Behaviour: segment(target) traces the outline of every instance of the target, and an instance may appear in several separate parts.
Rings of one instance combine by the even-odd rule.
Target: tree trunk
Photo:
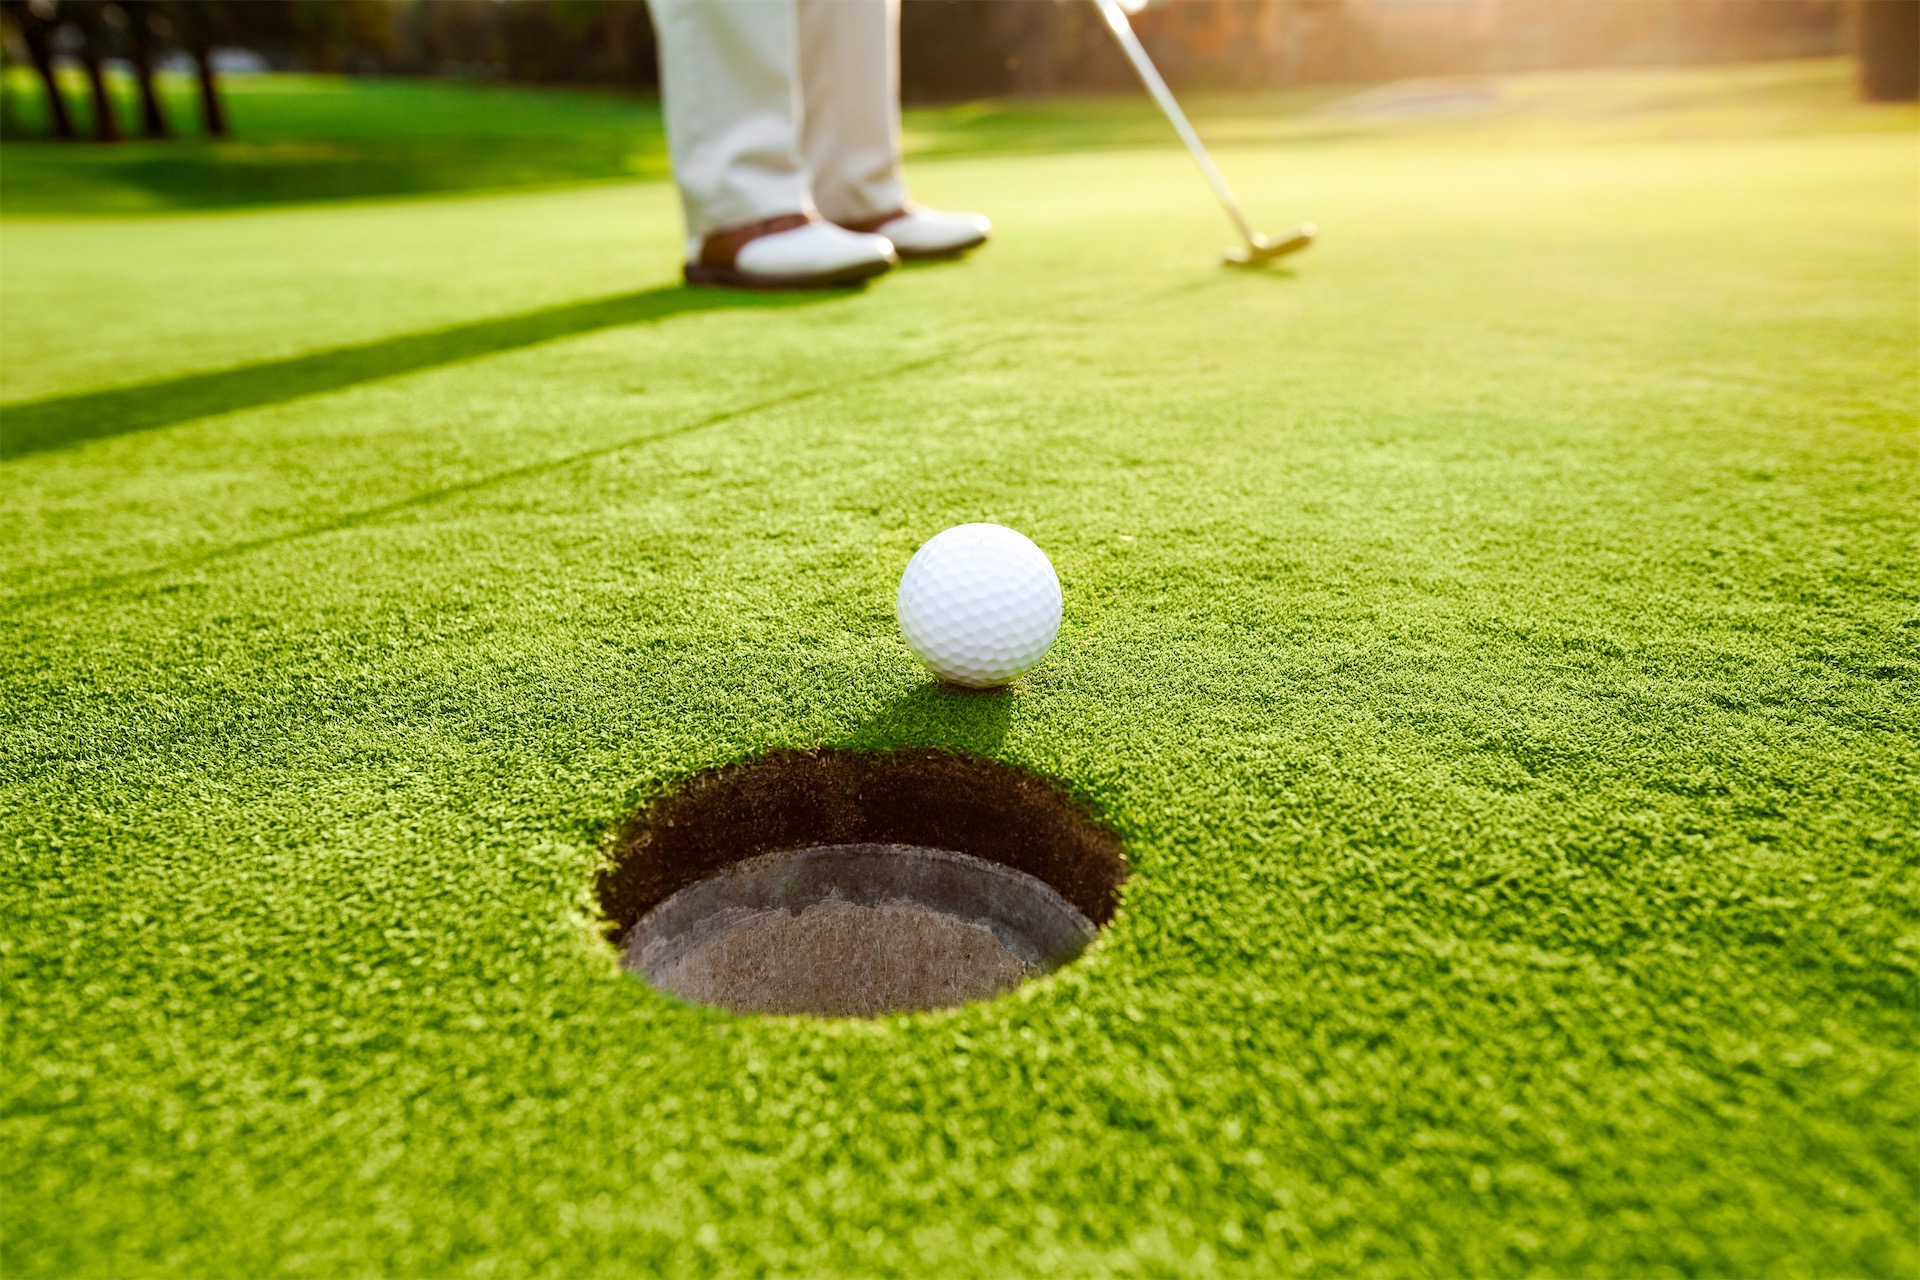
[[[1913,0],[1863,0],[1856,15],[1861,97],[1869,101],[1914,101],[1920,98],[1920,4]]]
[[[195,64],[204,132],[210,137],[228,137],[228,128],[217,84],[211,47],[197,46],[189,51]]]
[[[213,50],[228,32],[230,16],[224,12],[224,6],[211,0],[178,0],[166,5],[164,11],[173,30],[176,42],[188,53],[195,67],[203,130],[208,136],[220,138],[228,136],[228,124],[219,92],[213,60]]]
[[[12,137],[17,134],[17,123],[11,84],[12,59],[8,53],[12,43],[4,38],[4,31],[0,31],[0,139]]]
[[[166,138],[170,131],[157,94],[153,66],[153,43],[149,12],[144,4],[131,0],[123,7],[128,23],[129,53],[140,97],[143,133],[147,138]]]
[[[73,139],[76,135],[71,115],[59,86],[54,66],[52,40],[55,25],[36,14],[25,4],[13,10],[34,67],[44,86],[52,136],[62,139]]]
[[[100,5],[88,5],[82,12],[80,25],[83,38],[81,58],[89,82],[93,114],[94,136],[98,142],[116,142],[121,137],[105,76],[104,60],[107,55],[107,36]]]

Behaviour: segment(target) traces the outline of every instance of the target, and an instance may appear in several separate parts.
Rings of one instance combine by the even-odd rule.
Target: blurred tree
[[[226,137],[229,133],[225,110],[219,93],[213,56],[215,49],[230,31],[230,9],[245,9],[253,6],[221,4],[216,0],[155,0],[181,46],[194,63],[204,132],[211,137]]]
[[[505,71],[510,80],[532,83],[563,81],[570,78],[566,73],[573,54],[572,46],[586,35],[592,19],[579,5],[543,0],[524,0],[499,9],[506,60]]]
[[[1061,32],[1060,5],[1045,4],[1003,4],[994,7],[989,17],[988,38],[1003,51],[1007,88],[1016,93],[1030,95],[1049,95],[1058,89],[1057,53]]]
[[[1438,74],[1630,63],[1672,63],[1839,53],[1843,11],[1857,18],[1863,93],[1912,97],[1919,0],[1157,0],[1135,19],[1136,29],[1169,80],[1183,88],[1244,88]],[[271,66],[329,72],[445,75],[650,90],[658,85],[656,44],[645,0],[1,0],[46,83],[52,58],[80,33],[87,13],[127,18],[114,35],[134,66],[147,134],[162,137],[167,126],[151,87],[155,50],[176,43],[195,64],[207,133],[224,137],[229,127],[217,83],[214,49],[239,47],[259,53]],[[902,90],[913,101],[1130,89],[1133,78],[1091,7],[1082,0],[907,0],[902,13]],[[102,55],[97,30],[84,60],[97,67]]]
[[[1861,95],[1869,101],[1912,101],[1920,99],[1920,3],[1915,0],[1863,0],[1853,18],[1859,62]]]
[[[60,16],[72,18],[81,38],[79,56],[89,84],[94,138],[101,143],[119,141],[120,135],[112,98],[107,85],[104,64],[111,51],[111,35],[106,19],[105,0],[66,0]]]
[[[652,61],[651,29],[643,5],[632,0],[520,0],[499,10],[506,59],[505,72],[510,79],[535,83],[593,83],[628,84],[652,80],[637,64],[640,56]],[[643,28],[647,38],[638,38]]]
[[[910,101],[948,101],[997,92],[1005,79],[1004,55],[990,39],[989,24],[993,7],[989,0],[943,0],[939,3],[916,2],[903,5],[901,17],[901,71],[903,96]]]
[[[656,47],[645,0],[402,0],[379,5],[392,14],[392,51],[380,56],[385,66],[408,71],[468,77],[498,76],[527,83],[592,83],[644,91],[657,85]]]
[[[15,48],[11,24],[0,24],[0,138],[17,136],[18,122],[12,86],[11,71],[15,61]]]
[[[407,51],[404,64],[409,70],[466,77],[496,73],[504,61],[497,18],[497,5],[487,0],[417,0],[406,7],[404,47]]]
[[[269,4],[230,0],[231,6],[244,12],[235,14],[235,29],[243,43],[285,50],[291,61],[305,69],[333,73],[390,63],[396,51],[400,6],[387,0],[276,0]]]
[[[170,131],[157,94],[154,75],[154,57],[157,41],[161,35],[154,28],[159,16],[151,4],[136,0],[123,0],[113,9],[120,15],[119,28],[123,34],[140,101],[143,135],[149,138],[163,138],[169,136]]]
[[[1003,68],[999,86],[974,88],[973,92],[1009,92],[1036,96],[1079,90],[1116,88],[1132,84],[1132,74],[1092,5],[1081,3],[1010,3],[1000,0],[987,6],[983,34]],[[1143,17],[1142,40],[1152,48],[1155,33],[1166,29],[1167,19],[1162,13]],[[1155,56],[1164,57],[1169,52],[1163,41]]]
[[[64,95],[59,86],[54,61],[54,37],[57,26],[57,10],[53,0],[2,0],[0,10],[20,34],[35,70],[42,82],[47,101],[51,133],[56,138],[73,139],[76,133]]]
[[[657,88],[657,51],[649,12],[643,0],[637,2],[615,2],[607,4],[606,23],[607,45],[620,83],[631,89]]]

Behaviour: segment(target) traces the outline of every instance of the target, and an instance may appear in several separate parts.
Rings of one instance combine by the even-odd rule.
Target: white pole
[[[1126,13],[1116,0],[1093,0],[1141,79],[1176,131],[1246,242],[1250,251],[1259,248],[1256,234],[1227,183],[1213,163],[1203,144],[1132,29]]]

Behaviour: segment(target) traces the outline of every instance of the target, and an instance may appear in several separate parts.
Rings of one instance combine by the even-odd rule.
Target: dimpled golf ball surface
[[[1049,650],[1061,624],[1062,598],[1058,579],[1047,556],[1027,537],[1000,525],[981,523],[956,526],[936,535],[918,550],[903,574],[897,597],[897,616],[908,646],[935,675],[952,683],[975,688],[1001,687],[1035,666]]]

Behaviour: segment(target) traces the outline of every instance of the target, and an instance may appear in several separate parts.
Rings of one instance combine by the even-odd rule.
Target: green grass
[[[133,139],[112,146],[45,142],[44,99],[27,71],[15,69],[9,81],[18,116],[15,140],[7,142],[0,171],[0,210],[13,213],[116,213],[400,195],[665,176],[668,171],[657,103],[608,93],[545,92],[477,84],[286,75],[239,75],[222,81],[233,139],[216,143],[199,136],[198,105],[186,76],[162,76],[164,110],[179,137],[161,143]],[[118,118],[124,130],[138,120],[130,81],[118,81]],[[67,97],[89,128],[86,96],[76,76]]]
[[[161,77],[166,112],[179,137],[165,142],[127,141],[114,146],[46,143],[43,98],[29,71],[15,67],[8,80],[16,122],[0,163],[0,211],[18,214],[121,213],[195,209],[665,178],[668,168],[657,103],[614,93],[538,90],[486,84],[290,75],[231,75],[223,83],[235,137],[217,144],[198,137],[198,105],[185,76]],[[1252,94],[1188,95],[1190,112],[1215,144],[1242,145],[1431,136],[1525,143],[1542,136],[1551,141],[1911,129],[1913,112],[1863,106],[1856,101],[1849,63],[1814,59],[1722,69],[1708,75],[1683,69],[1554,73],[1420,83],[1413,90],[1469,84],[1498,91],[1491,108],[1462,115],[1356,114],[1341,107],[1361,86],[1330,86]],[[999,99],[908,111],[904,128],[908,151],[917,158],[1174,146],[1167,124],[1142,94],[1040,102]],[[138,119],[130,79],[113,79],[123,129]],[[83,80],[70,75],[67,96],[84,132],[91,119]]]
[[[998,242],[966,264],[905,271],[859,295],[780,300],[685,294],[671,285],[679,234],[672,189],[646,182],[437,200],[5,222],[0,491],[0,919],[0,1267],[8,1276],[769,1274],[1912,1275],[1920,1158],[1920,411],[1912,112],[1819,128],[1735,102],[1711,130],[1649,113],[1628,135],[1459,125],[1373,139],[1232,149],[1222,160],[1263,222],[1315,217],[1325,241],[1286,271],[1220,273],[1221,221],[1181,155],[1165,148],[947,157],[915,166],[922,198],[991,212]],[[736,1017],[682,1005],[621,974],[591,927],[590,883],[609,832],[678,777],[780,746],[955,746],[1047,772],[1098,808],[1125,838],[1135,872],[1116,923],[1083,960],[1000,1001],[857,1024]],[[1015,524],[1053,555],[1068,622],[1050,660],[1010,696],[954,699],[933,691],[894,633],[890,593],[918,541],[971,518]],[[1692,73],[1704,101],[1741,83],[1738,70]]]

